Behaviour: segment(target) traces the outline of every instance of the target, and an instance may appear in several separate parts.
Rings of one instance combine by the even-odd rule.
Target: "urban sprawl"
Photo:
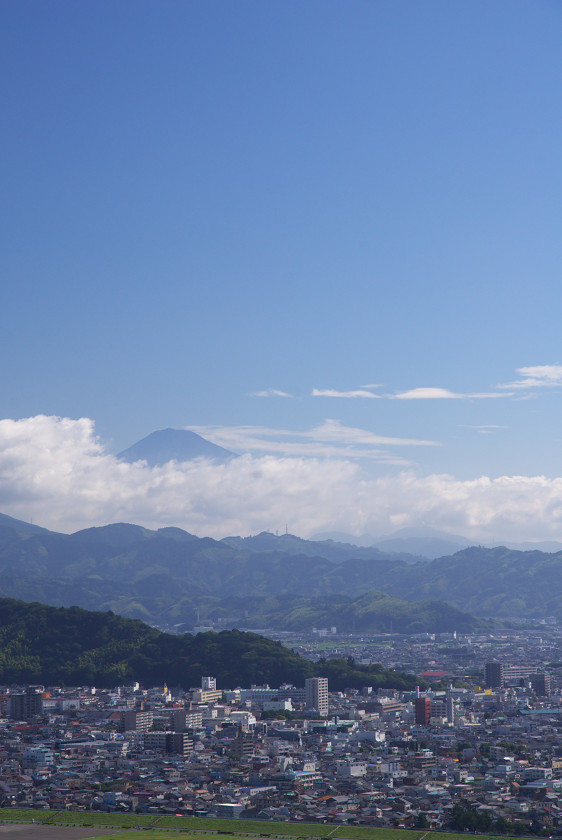
[[[214,676],[201,674],[201,684],[188,691],[175,688],[172,673],[167,687],[120,686],[110,690],[91,687],[3,686],[0,698],[0,804],[5,807],[173,814],[191,816],[313,821],[379,826],[486,829],[519,833],[562,834],[562,633],[547,622],[491,635],[338,636],[335,628],[282,640],[312,660],[347,655],[364,664],[377,663],[419,675],[420,688],[407,692],[369,687],[332,693],[325,677],[309,678],[304,686],[218,686]]]

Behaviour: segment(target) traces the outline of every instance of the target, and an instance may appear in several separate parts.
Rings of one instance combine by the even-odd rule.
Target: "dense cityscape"
[[[214,677],[201,674],[201,684],[188,691],[167,687],[120,686],[108,691],[92,687],[6,686],[1,690],[0,785],[2,807],[170,814],[398,827],[489,831],[518,834],[562,832],[562,634],[554,625],[534,623],[513,631],[477,636],[457,634],[363,637],[338,636],[334,627],[289,641],[302,653],[318,660],[346,654],[365,664],[375,661],[418,674],[421,687],[410,693],[369,687],[332,693],[324,677],[309,678],[303,686],[218,686]]]

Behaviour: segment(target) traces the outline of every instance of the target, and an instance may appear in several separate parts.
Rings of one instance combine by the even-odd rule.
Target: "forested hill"
[[[338,632],[367,634],[397,632],[408,634],[423,632],[440,633],[455,630],[464,633],[490,632],[499,623],[485,619],[479,619],[444,602],[429,599],[421,601],[408,601],[392,597],[382,592],[372,590],[355,598],[333,595],[325,597],[309,598],[296,595],[286,595],[278,597],[251,596],[225,599],[215,605],[207,604],[206,614],[213,620],[220,618],[228,608],[230,614],[245,615],[244,626],[249,629],[266,627],[289,631],[310,632],[310,628],[336,626]]]
[[[250,539],[230,538],[221,541],[197,537],[176,527],[155,531],[124,523],[83,530],[71,535],[55,533],[0,515],[0,596],[64,606],[78,605],[86,609],[107,610],[162,626],[184,623],[187,628],[210,617],[232,619],[227,626],[293,628],[327,622],[347,631],[376,632],[382,629],[444,631],[459,629],[474,633],[479,627],[470,614],[482,617],[562,617],[562,553],[472,547],[432,561],[329,541],[311,542],[289,535],[260,534]],[[428,601],[415,610],[380,599],[380,593],[411,602]],[[439,601],[464,612],[461,616],[439,606]],[[267,612],[263,607],[267,599],[275,599]],[[338,619],[327,621],[330,612],[338,612]]]
[[[58,608],[0,598],[0,684],[27,683],[54,685],[94,685],[105,687],[136,681],[152,686],[166,683],[187,688],[200,685],[201,675],[215,675],[220,688],[266,683],[276,687],[287,681],[301,687],[308,676],[327,676],[332,690],[369,685],[380,687],[413,688],[420,679],[376,666],[357,666],[352,660],[338,659],[323,663],[312,663],[282,645],[255,634],[235,630],[178,636],[162,633],[137,620],[122,618],[111,613],[89,612],[76,607]]]
[[[250,539],[231,538],[220,541],[195,536],[176,527],[152,531],[132,524],[120,523],[88,529],[70,535],[51,532],[0,514],[0,596],[61,606],[77,605],[88,610],[107,610],[163,627],[183,624],[186,629],[209,619],[228,619],[226,626],[309,630],[314,624],[335,624],[343,631],[379,632],[391,629],[409,632],[462,630],[475,633],[480,625],[471,616],[447,608],[426,594],[427,603],[414,608],[379,596],[383,579],[394,586],[393,598],[400,599],[400,575],[429,564],[405,557],[331,541],[310,542],[288,535],[261,534]],[[367,602],[350,603],[369,592]]]

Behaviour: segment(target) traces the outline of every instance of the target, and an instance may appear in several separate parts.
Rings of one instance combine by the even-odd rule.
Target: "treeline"
[[[508,820],[502,816],[494,819],[488,811],[479,811],[456,803],[451,812],[451,816],[447,827],[457,832],[467,832],[481,834],[495,834],[517,836],[533,834],[543,836],[549,836],[551,830],[538,820],[532,820],[530,824],[524,822]]]
[[[287,682],[301,687],[308,676],[328,676],[331,691],[366,686],[411,689],[419,682],[415,677],[377,666],[360,666],[350,658],[312,663],[288,648],[257,634],[237,630],[177,636],[163,633],[138,620],[124,618],[109,612],[90,612],[77,607],[64,608],[0,598],[0,683],[37,683],[51,685],[92,685],[107,687],[134,681],[149,685],[167,684],[187,688],[199,685],[202,674],[215,675],[220,688],[266,683],[276,687]]]

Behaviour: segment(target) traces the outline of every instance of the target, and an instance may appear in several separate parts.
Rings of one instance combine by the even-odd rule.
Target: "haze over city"
[[[420,523],[478,541],[562,539],[560,291],[561,6],[552,2],[389,2],[204,2],[30,2],[4,3],[0,30],[3,91],[2,355],[4,360],[0,430],[0,511],[62,532],[121,520],[151,527],[177,525],[199,535],[223,536],[286,529],[305,538],[326,531],[380,535]],[[188,429],[240,456],[225,463],[196,460],[153,467],[118,460],[116,454],[158,428]]]

